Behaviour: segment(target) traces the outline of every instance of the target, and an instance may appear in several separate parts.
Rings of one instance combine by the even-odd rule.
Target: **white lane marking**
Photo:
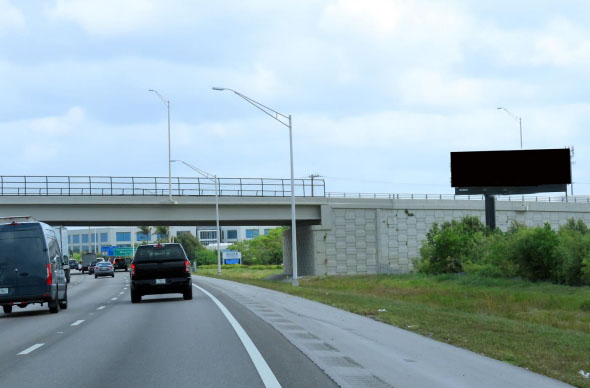
[[[77,326],[84,322],[84,320],[79,320],[71,324],[71,326]]]
[[[124,293],[125,292],[120,292],[120,295],[123,295]]]
[[[101,306],[97,308],[97,310],[101,310],[105,308],[107,306]]]
[[[127,290],[127,287],[124,287],[123,290]]]
[[[256,368],[256,369],[266,388],[280,388],[281,386],[270,368],[254,344],[240,324],[220,301],[214,296],[204,289],[193,283],[193,286],[201,291],[214,301],[231,325],[241,341],[249,355]]]
[[[112,301],[119,299],[116,297],[115,297],[110,300],[114,300]]]
[[[18,355],[26,355],[43,346],[45,344],[43,343],[39,343],[41,344],[36,344],[24,350],[17,354]]]

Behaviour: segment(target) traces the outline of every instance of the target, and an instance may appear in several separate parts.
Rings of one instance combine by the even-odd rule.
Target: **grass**
[[[579,375],[578,370],[590,371],[590,287],[572,287],[518,280],[493,279],[467,275],[446,275],[436,276],[414,275],[392,275],[301,278],[298,289],[285,282],[263,280],[269,275],[282,273],[281,267],[250,269],[245,267],[235,268],[228,267],[222,270],[222,278],[251,284],[284,292],[317,301],[359,314],[497,359],[513,364],[580,387],[590,387],[590,381]],[[217,277],[217,268],[200,267],[198,271],[200,275]]]

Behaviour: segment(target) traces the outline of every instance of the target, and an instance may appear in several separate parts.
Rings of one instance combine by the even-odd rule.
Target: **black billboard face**
[[[484,151],[462,152],[451,152],[451,186],[456,188],[483,187],[495,188],[526,187],[566,185],[571,183],[570,149],[538,149],[536,150]]]

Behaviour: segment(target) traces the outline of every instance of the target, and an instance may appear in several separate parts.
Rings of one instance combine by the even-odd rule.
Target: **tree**
[[[197,252],[205,249],[201,244],[196,237],[189,233],[183,233],[177,236],[177,242],[181,244],[187,255],[192,256],[196,256]]]
[[[242,252],[242,263],[247,265],[258,264],[266,265],[277,264],[282,264],[283,253],[282,244],[282,234],[283,228],[278,228],[270,231],[267,236],[260,236],[253,239],[240,242],[233,244],[228,248],[231,250],[236,250]]]
[[[170,230],[170,227],[168,226],[156,226],[156,228],[155,230],[157,235],[164,235],[165,237],[165,239],[158,239],[158,241],[163,240],[168,241],[169,234]]]
[[[150,233],[151,235],[151,229],[153,229],[149,226],[140,226],[139,229],[142,234],[143,234],[144,238],[143,243],[146,244],[149,239]]]

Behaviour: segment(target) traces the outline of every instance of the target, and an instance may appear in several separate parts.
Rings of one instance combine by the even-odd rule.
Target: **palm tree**
[[[168,241],[169,231],[170,233],[170,227],[168,226],[156,226],[156,230],[155,228],[156,233],[158,236],[162,235],[166,236],[165,240]]]
[[[151,235],[151,229],[153,229],[149,226],[140,226],[139,229],[141,233],[142,233],[144,237],[143,244],[146,244],[149,239],[150,233]]]

